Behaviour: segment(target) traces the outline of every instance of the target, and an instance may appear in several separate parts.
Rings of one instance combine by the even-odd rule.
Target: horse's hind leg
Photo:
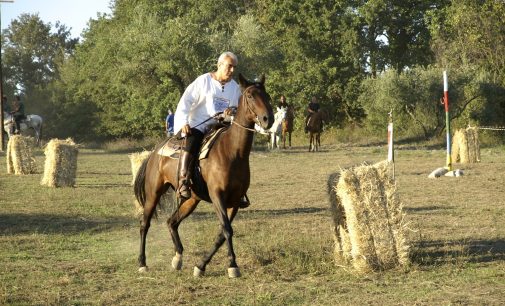
[[[193,198],[189,198],[177,209],[167,221],[167,223],[173,242],[175,250],[175,255],[172,260],[172,267],[177,270],[180,270],[182,267],[182,260],[183,248],[178,231],[178,228],[181,222],[195,210],[199,201]]]
[[[138,261],[139,265],[139,272],[146,272],[147,270],[145,250],[146,244],[146,239],[148,231],[150,227],[151,220],[161,195],[157,195],[150,197],[148,196],[144,205],[143,215],[140,224],[140,238],[141,240],[140,245],[140,249]]]
[[[233,248],[232,238],[233,234],[233,230],[231,224],[238,211],[238,208],[229,208],[225,214],[224,211],[218,212],[218,215],[221,222],[221,229],[218,234],[215,240],[214,245],[210,252],[204,256],[199,264],[195,266],[194,273],[195,276],[200,276],[204,274],[206,266],[218,250],[223,244],[226,241],[228,245],[228,256],[230,261],[228,271],[229,277],[239,277],[240,273],[239,269],[236,263],[236,257]]]

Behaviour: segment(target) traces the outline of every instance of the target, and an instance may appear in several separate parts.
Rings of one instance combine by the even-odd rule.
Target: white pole
[[[394,156],[394,152],[393,123],[393,110],[391,110],[389,114],[388,133],[388,162],[391,162],[393,167],[393,179],[395,179],[395,169]]]

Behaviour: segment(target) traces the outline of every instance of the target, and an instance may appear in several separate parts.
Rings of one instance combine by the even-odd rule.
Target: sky
[[[71,36],[75,38],[79,37],[82,32],[87,26],[88,19],[96,19],[98,13],[103,13],[110,14],[110,0],[14,0],[14,2],[0,2],[1,14],[1,25],[2,29],[8,28],[12,20],[18,18],[22,13],[39,14],[40,19],[45,23],[52,23],[53,29],[57,20],[68,27],[66,28],[71,28]]]

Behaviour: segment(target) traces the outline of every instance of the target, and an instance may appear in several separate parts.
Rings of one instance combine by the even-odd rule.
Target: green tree
[[[64,62],[73,52],[78,40],[70,37],[70,33],[66,26],[57,22],[54,27],[49,23],[44,23],[37,14],[22,14],[9,25],[3,32],[2,39],[3,60],[2,62],[7,95],[20,94],[25,103],[27,112],[41,115],[44,119],[45,125],[44,130],[46,134],[51,134],[57,115],[62,113],[62,110],[57,108],[53,100],[53,90],[54,84],[59,78],[61,68]]]
[[[433,36],[432,45],[438,64],[442,67],[457,69],[462,66],[476,66],[489,73],[492,82],[505,86],[505,44],[505,2],[490,0],[460,0],[451,1],[450,5],[440,10],[432,11],[429,15],[431,35]]]
[[[442,69],[430,67],[426,68],[418,67],[398,74],[392,71],[388,71],[375,79],[369,78],[362,83],[362,92],[359,98],[359,102],[364,108],[366,112],[366,125],[369,130],[383,132],[387,123],[389,112],[393,111],[396,130],[403,136],[419,137],[427,139],[440,135],[445,128],[445,111],[441,99],[443,95]],[[500,106],[500,102],[494,101],[500,91],[496,88],[492,88],[487,77],[474,69],[465,70],[449,70],[449,90],[450,120],[455,127],[464,127],[469,124],[475,125],[495,123],[500,115],[504,113],[504,109]]]

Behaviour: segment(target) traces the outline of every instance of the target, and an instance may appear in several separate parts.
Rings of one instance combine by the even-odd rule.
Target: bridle
[[[248,86],[245,90],[244,90],[242,95],[244,98],[248,111],[249,111],[255,115],[254,118],[254,122],[260,126],[261,126],[260,122],[259,121],[258,116],[255,111],[254,111],[250,105],[251,101],[250,103],[248,96],[248,91],[253,88],[258,86],[256,84]],[[242,128],[252,132],[259,132],[254,129],[246,127],[232,119],[231,123],[236,125]]]

